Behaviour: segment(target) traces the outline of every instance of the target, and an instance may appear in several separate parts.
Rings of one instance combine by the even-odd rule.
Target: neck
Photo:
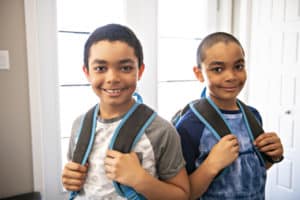
[[[100,114],[102,119],[111,119],[116,118],[122,116],[126,113],[127,113],[130,108],[134,105],[135,101],[133,98],[127,103],[129,104],[120,106],[110,105],[104,105],[100,103]]]
[[[237,104],[237,99],[232,99],[228,100],[226,99],[221,99],[213,97],[210,97],[211,99],[216,105],[219,109],[226,110],[239,110],[239,108]]]

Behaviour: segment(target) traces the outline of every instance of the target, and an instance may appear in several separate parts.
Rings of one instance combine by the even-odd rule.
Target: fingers
[[[81,189],[84,183],[86,177],[88,165],[83,166],[77,163],[71,162],[70,162],[65,165],[62,175],[62,182],[65,189],[72,191],[77,191]]]
[[[133,182],[138,173],[141,172],[142,167],[139,160],[137,155],[135,152],[127,153],[122,153],[117,151],[109,150],[108,149],[106,156],[104,160],[104,165],[105,171],[107,178],[113,180],[117,181],[122,184],[131,185]]]
[[[229,145],[231,147],[236,147],[232,149],[237,150],[235,149],[239,150],[239,144],[238,139],[235,135],[231,134],[230,134],[228,135],[227,135],[222,138],[221,138],[220,142],[227,143],[227,145]]]
[[[280,140],[280,139],[277,135],[277,134],[272,132],[270,133],[265,133],[258,136],[255,140],[254,144],[257,146],[263,146],[267,144],[272,143],[279,142]]]
[[[84,165],[80,165],[79,163],[72,162],[70,162],[66,164],[65,167],[67,169],[71,171],[83,172],[84,174],[87,170],[88,164]]]
[[[268,155],[274,157],[279,157],[283,155],[283,147],[280,139],[277,135],[276,133],[263,133],[265,134],[261,134],[255,141],[254,144],[258,149],[259,151],[264,152]]]
[[[264,147],[268,146],[272,146],[274,148],[281,146],[281,142],[279,137],[274,133],[266,133],[262,134],[258,137],[257,138],[254,142],[255,147],[256,146],[260,149],[264,148],[265,149]],[[272,149],[271,147],[269,148],[266,149]]]

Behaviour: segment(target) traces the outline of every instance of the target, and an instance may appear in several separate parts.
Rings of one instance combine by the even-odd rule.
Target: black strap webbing
[[[219,135],[221,137],[222,137],[230,133],[230,131],[226,124],[222,118],[217,112],[214,107],[210,104],[206,98],[202,98],[194,103],[194,106],[196,109],[202,116],[210,125]],[[261,134],[265,132],[264,131],[261,125],[259,124],[254,115],[250,110],[247,105],[240,101],[239,102],[242,107],[244,111],[250,127],[254,140]],[[261,152],[260,152],[263,159],[268,161],[272,160],[270,157],[265,154]]]
[[[226,124],[222,118],[217,112],[210,104],[207,100],[208,99],[202,98],[204,99],[201,99],[194,104],[194,106],[196,109],[204,118],[219,135],[221,137],[222,137],[230,133],[230,129],[228,128]]]
[[[133,143],[136,137],[139,132],[143,127],[145,123],[151,116],[154,112],[153,110],[144,104],[139,104],[137,108],[133,112],[124,123],[122,127],[120,128],[119,133],[115,140],[113,147],[113,149],[125,153],[131,152],[130,151]],[[91,140],[94,110],[96,109],[96,105],[86,113],[80,133],[73,156],[73,162],[81,163],[86,153],[89,144]]]
[[[86,114],[80,131],[81,131],[80,135],[79,136],[77,144],[73,154],[73,162],[80,163],[81,163],[83,159],[87,148],[91,138],[91,134],[93,122],[94,109],[95,111],[96,107],[96,106],[92,107]]]
[[[261,126],[257,121],[253,114],[243,102],[239,101],[243,108],[246,116],[248,120],[250,126],[251,132],[252,130],[253,138],[255,139],[261,134],[264,132],[263,128]]]
[[[113,146],[113,149],[119,151],[123,153],[129,153],[132,147],[132,145],[137,135],[146,122],[153,113],[154,111],[150,108],[144,104],[140,104],[137,109],[133,112],[120,129],[118,136],[116,138],[115,142]]]

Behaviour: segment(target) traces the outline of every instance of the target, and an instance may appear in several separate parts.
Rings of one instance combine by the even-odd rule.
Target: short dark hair
[[[242,51],[245,56],[244,50],[238,39],[232,35],[228,33],[224,32],[215,32],[206,36],[200,43],[197,50],[196,60],[197,64],[198,67],[201,68],[201,64],[204,59],[205,61],[206,55],[206,50],[211,47],[217,43],[222,42],[226,44],[230,42],[233,42],[239,45],[242,50]]]
[[[118,24],[108,24],[98,28],[94,31],[91,34],[87,40],[84,47],[84,64],[87,69],[89,69],[88,62],[88,61],[90,54],[90,50],[91,46],[97,42],[104,40],[113,41],[121,41],[126,43],[131,47],[134,49],[135,56],[138,58],[138,67],[140,67],[143,63],[143,53],[142,46],[140,42],[132,30],[125,26]]]

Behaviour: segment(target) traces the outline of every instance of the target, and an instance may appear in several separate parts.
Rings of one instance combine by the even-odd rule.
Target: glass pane
[[[196,64],[196,53],[197,47],[199,43],[199,40],[191,39],[169,38],[160,38],[159,41],[158,69],[158,81],[175,80],[196,80],[192,69]]]
[[[186,81],[184,82],[164,82],[159,83],[158,90],[158,112],[161,116],[170,121],[172,117],[178,110],[183,108],[187,103],[191,101],[199,98],[202,90],[203,89],[203,85],[198,81]]]
[[[62,166],[64,166],[67,162],[67,156],[69,141],[69,137],[65,138],[63,138],[61,139],[61,143],[62,159]]]
[[[90,86],[76,86],[72,87],[60,87],[60,108],[61,130],[61,136],[64,137],[68,137],[70,136],[72,124],[76,117],[77,117],[82,114],[83,114],[94,105],[99,102],[98,97],[95,95]]]
[[[58,49],[59,79],[60,85],[69,84],[77,84],[81,83],[83,84],[87,83],[87,81],[82,70],[83,62],[83,58],[84,44],[89,34],[72,33],[58,32]]]
[[[113,23],[123,23],[125,18],[125,10],[124,8],[125,0],[75,0],[77,1],[71,0],[57,0],[58,22],[58,29],[68,31],[79,31],[90,32],[102,24]]]
[[[162,36],[171,36],[189,38],[199,38],[206,30],[206,16],[205,18],[206,8],[205,1],[199,0],[191,0],[187,1],[179,0],[159,0],[159,9],[158,13],[159,23],[159,34]]]

